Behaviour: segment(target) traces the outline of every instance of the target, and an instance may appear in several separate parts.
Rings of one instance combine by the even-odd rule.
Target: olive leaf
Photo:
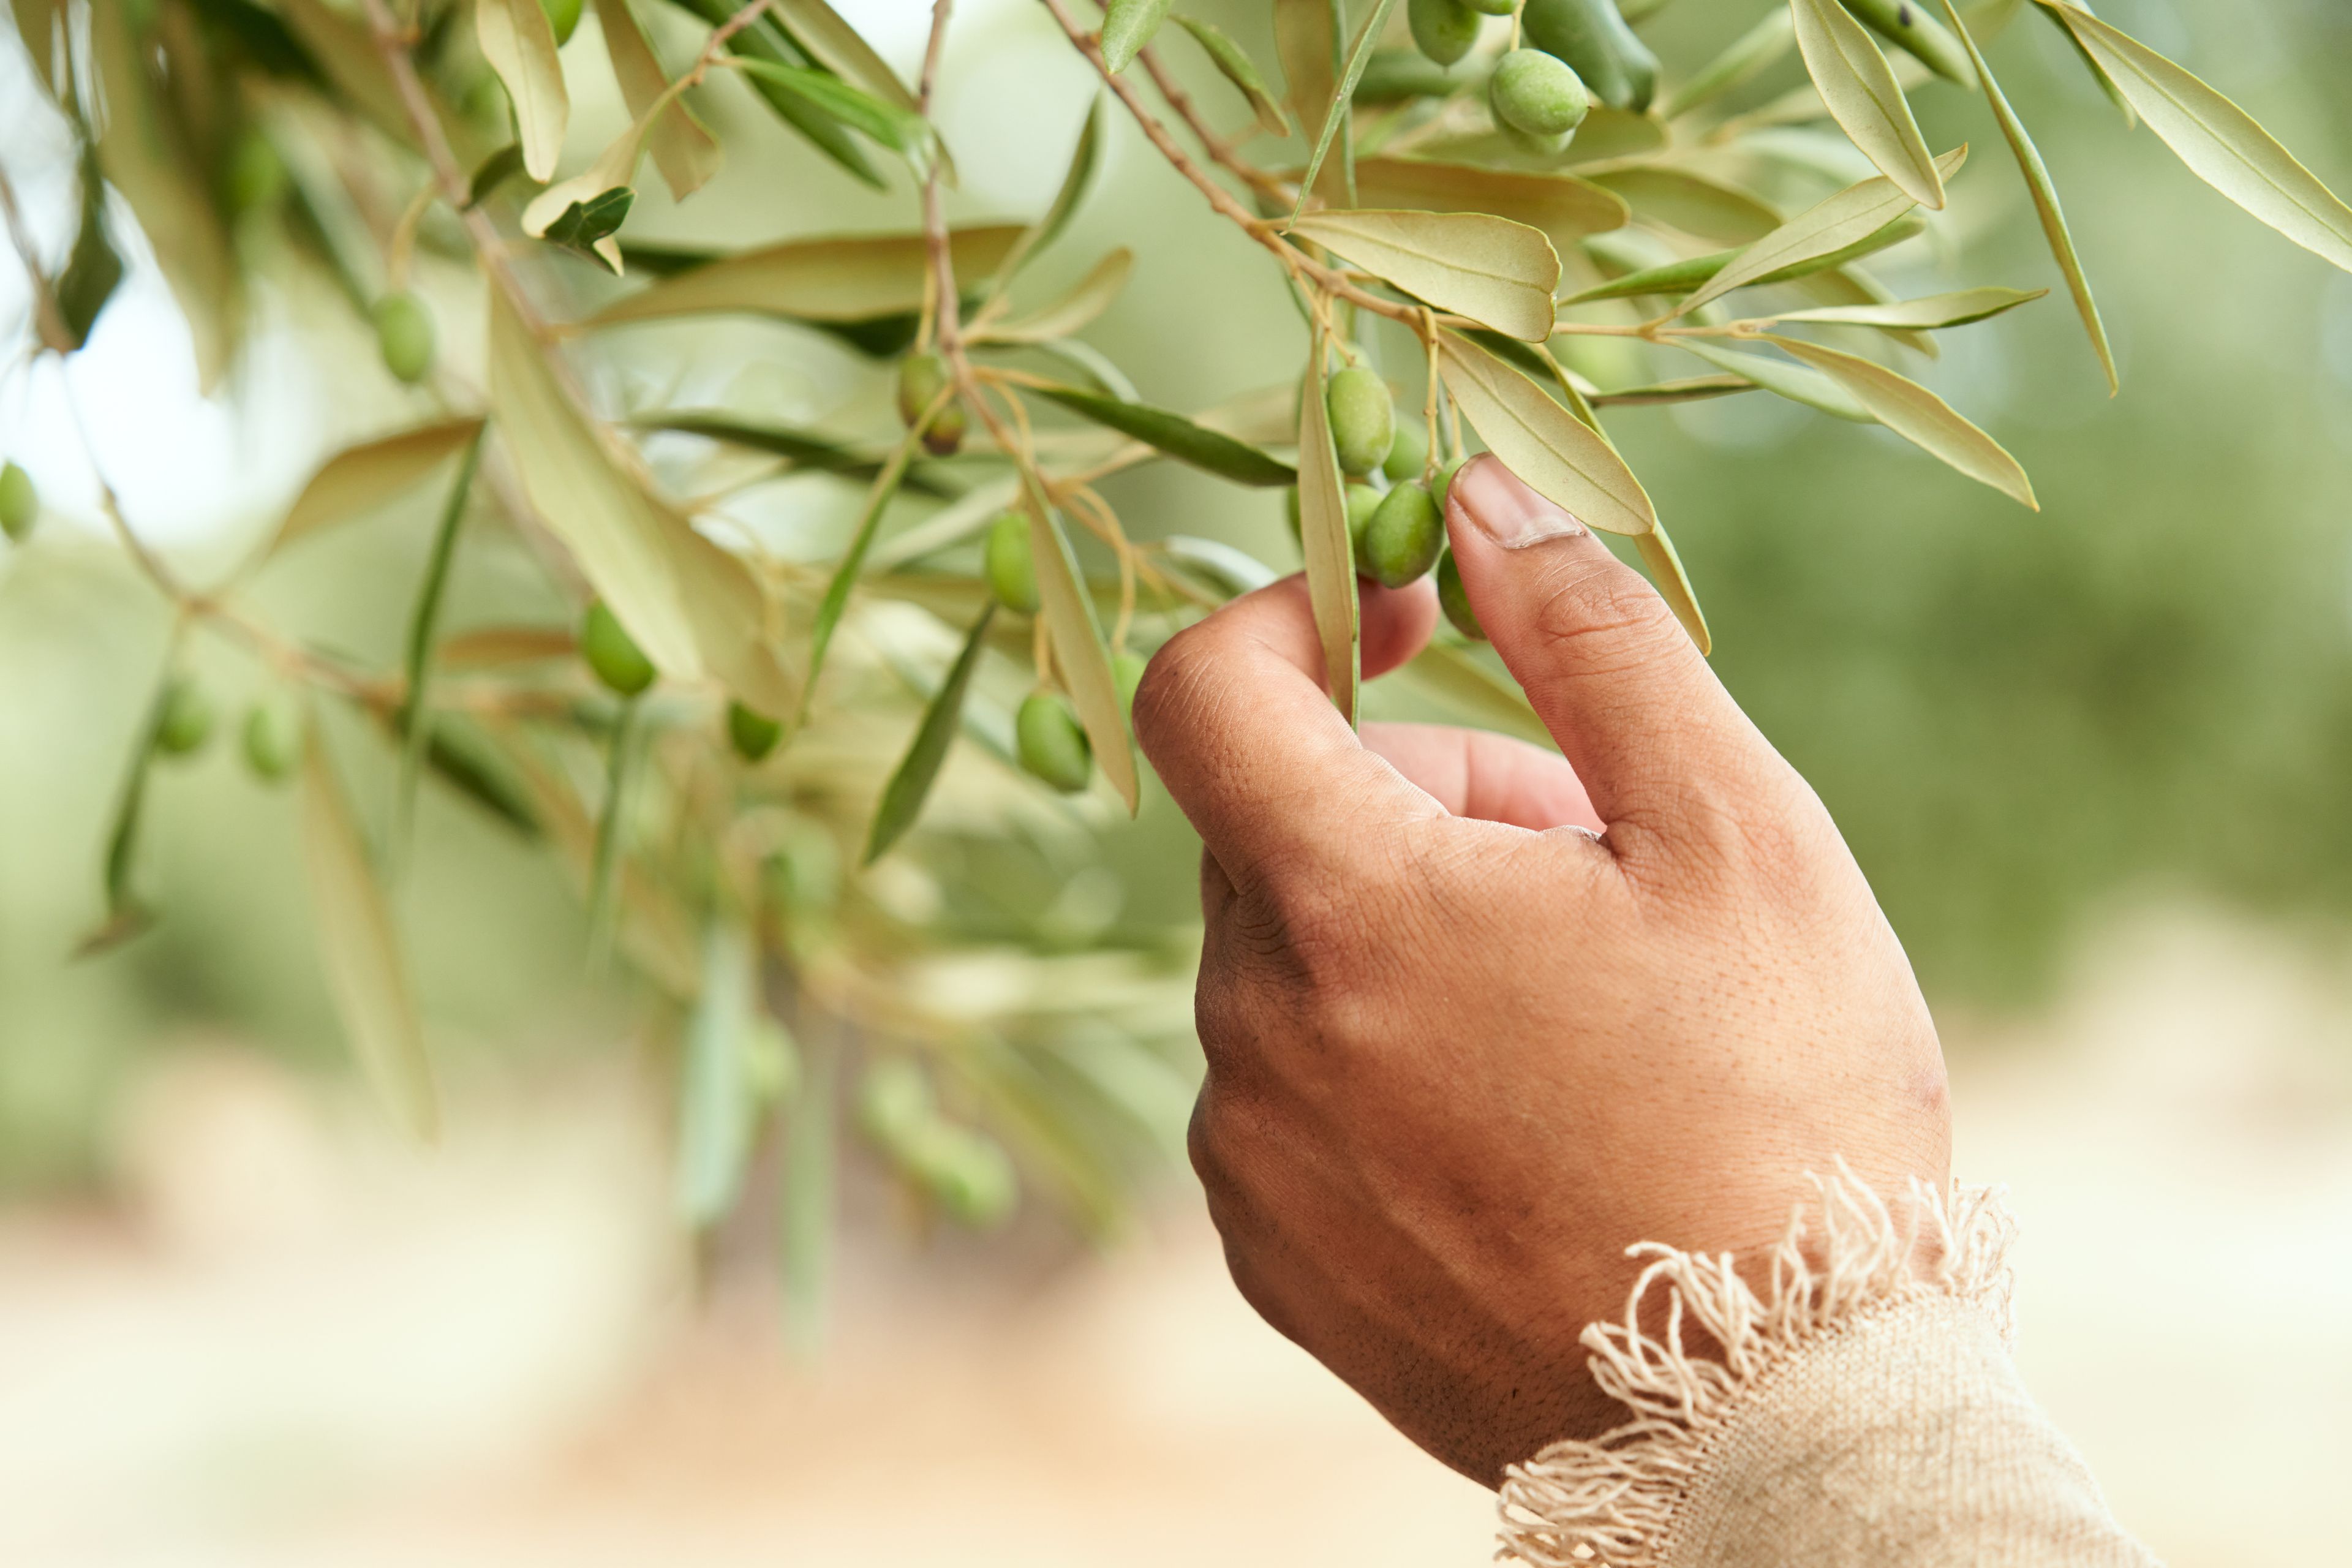
[[[2352,211],[2244,110],[2188,70],[2074,5],[2039,0],[2080,41],[2149,126],[2190,170],[2256,218],[2342,269],[2352,271]]]
[[[926,242],[920,234],[838,237],[796,241],[725,257],[691,268],[615,301],[590,319],[597,326],[705,313],[740,312],[814,322],[857,322],[921,309],[929,262]],[[950,231],[950,257],[959,278],[974,279],[998,271],[1026,231],[1015,226],[987,226]]]
[[[420,426],[345,448],[326,461],[310,479],[279,525],[268,549],[272,552],[312,532],[364,514],[419,482],[478,438],[484,420],[475,416]]]
[[[154,913],[138,894],[135,884],[140,837],[143,824],[145,798],[156,746],[173,685],[176,641],[140,721],[118,793],[102,867],[107,914],[100,923],[76,944],[74,958],[96,957],[136,937],[153,924]]]
[[[1108,0],[1099,44],[1106,69],[1113,75],[1122,72],[1142,48],[1149,45],[1168,14],[1171,0]]]
[[[836,473],[848,478],[870,480],[882,471],[885,459],[807,430],[774,424],[753,425],[722,410],[677,410],[635,415],[629,423],[639,428],[690,435],[786,458],[793,468]],[[946,499],[961,492],[940,466],[917,460],[910,462],[901,482],[906,489]]]
[[[1875,416],[1838,382],[1819,372],[1770,356],[1731,350],[1701,339],[1676,339],[1676,346],[1774,395],[1840,418],[1858,423],[1875,423]]]
[[[920,103],[877,52],[824,0],[772,0],[772,9],[796,41],[815,62],[877,100],[909,114],[920,115]]]
[[[1941,77],[1972,92],[1979,85],[1968,52],[1927,11],[1917,0],[1841,0],[1846,10],[1880,36],[1899,46],[1914,58]]]
[[[1181,415],[1150,405],[1087,393],[1074,387],[1040,385],[1029,390],[1092,421],[1145,443],[1172,458],[1234,482],[1261,488],[1287,486],[1297,482],[1297,471],[1255,447],[1201,426]]]
[[[594,0],[608,58],[632,120],[646,119],[667,97],[667,102],[646,133],[647,149],[674,199],[682,200],[716,174],[721,162],[721,148],[681,99],[669,96],[670,83],[628,0]]]
[[[569,116],[569,100],[551,24],[537,0],[477,0],[476,37],[483,58],[505,87],[512,105],[526,170],[535,181],[551,180],[562,149]]]
[[[352,1048],[373,1089],[400,1128],[422,1142],[434,1141],[438,1132],[438,1094],[411,992],[404,959],[380,883],[314,719],[307,725],[300,792],[301,836],[315,925],[327,984]]]
[[[799,720],[804,723],[829,644],[864,567],[865,558],[889,503],[898,490],[919,446],[918,427],[910,427],[882,468],[869,489],[850,541],[829,582],[812,628],[811,650],[799,708]]]
[[[1661,119],[1673,120],[1707,103],[1752,79],[1784,56],[1795,39],[1791,13],[1776,7],[1767,12],[1761,20],[1700,68],[1670,95],[1659,111]]]
[[[2105,326],[2044,160],[1985,60],[1964,16],[1947,0],[1946,8],[1974,66],[1990,107],[2017,162],[2034,205],[2037,216],[2106,379],[2112,397],[2119,392],[2119,374]],[[2101,74],[2112,92],[2114,84]]]
[[[1685,300],[1677,314],[1685,313],[1736,289],[1760,282],[1769,277],[1793,277],[1790,269],[1818,258],[1830,257],[1873,236],[1916,205],[1913,197],[1883,174],[1857,184],[1830,196],[1742,250],[1705,285]],[[1941,156],[1936,163],[1941,176],[1948,180],[1964,165],[1968,150],[1965,145]]]
[[[1450,331],[1439,336],[1439,369],[1445,387],[1487,447],[1522,480],[1590,527],[1636,537],[1655,524],[1655,510],[1639,481],[1610,445],[1527,376]]]
[[[1462,648],[1433,641],[1395,672],[1394,678],[1468,720],[1554,750],[1557,743],[1516,682],[1499,676]]]
[[[674,1191],[679,1216],[692,1228],[708,1228],[733,1208],[751,1150],[755,1103],[745,1075],[760,1011],[757,997],[757,952],[750,932],[739,921],[720,915],[710,921],[703,942],[700,992],[686,1025],[677,1104],[677,1126]]]
[[[482,426],[478,423],[474,438],[466,445],[460,467],[437,524],[410,619],[404,654],[405,688],[399,720],[403,739],[400,765],[395,786],[393,831],[388,838],[388,855],[396,865],[411,823],[416,783],[435,728],[429,705],[435,640],[455,549],[478,461]]]
[[[287,26],[337,93],[360,110],[373,126],[402,145],[415,149],[417,141],[399,88],[366,22],[319,0],[285,0],[278,8]],[[434,91],[428,83],[425,89],[429,100]],[[452,117],[441,110],[445,124]]]
[[[491,153],[478,163],[469,180],[467,195],[461,210],[469,211],[478,206],[509,180],[522,171],[522,151],[520,143],[510,142]]]
[[[62,92],[66,74],[58,36],[64,25],[67,7],[63,0],[11,0],[12,15],[29,61],[40,84],[54,97]]]
[[[1318,123],[1333,101],[1339,54],[1333,15],[1328,0],[1273,0],[1272,21],[1276,58],[1283,74],[1288,107],[1302,127]]]
[[[1592,181],[1566,174],[1520,172],[1415,159],[1377,157],[1361,160],[1357,166],[1358,197],[1366,207],[1442,212],[1487,213],[1542,230],[1559,253],[1590,235],[1621,229],[1631,216],[1624,199]]]
[[[1255,591],[1277,580],[1277,574],[1255,557],[1223,542],[1186,535],[1169,535],[1160,543],[1169,559],[1203,578],[1229,597]]]
[[[684,517],[652,493],[638,475],[618,464],[541,357],[551,351],[530,333],[499,291],[491,291],[488,344],[489,384],[502,437],[530,503],[658,669],[681,680],[714,675],[757,712],[793,711],[798,697],[767,632],[767,599],[746,563],[696,531]]]
[[[961,728],[965,699],[996,608],[993,599],[985,605],[968,633],[960,654],[928,703],[907,751],[884,788],[868,835],[862,863],[869,865],[893,847],[917,819],[945,760],[952,740]]]
[[[1635,545],[1656,586],[1703,656],[1712,654],[1711,634],[1686,571],[1663,524],[1654,524],[1651,531],[1637,537]]]
[[[2140,119],[2129,100],[2085,45],[2068,29],[2055,13],[2045,10],[2044,14],[2065,39],[2094,80],[2122,115],[2127,129],[2137,129]],[[2023,5],[2025,0],[2003,0],[2003,16],[1999,19],[2004,26]],[[2081,0],[2070,0],[2085,13],[2094,13],[2095,8]],[[1979,23],[1974,29],[1990,39],[1990,30]]]
[[[1352,121],[1352,95],[1396,0],[1376,0],[1345,58],[1344,65],[1338,70],[1318,134],[1300,178],[1298,200],[1290,216],[1295,227],[1333,140]],[[1348,159],[1352,177],[1352,156]]]
[[[776,79],[752,74],[748,82],[776,114],[832,161],[862,182],[879,190],[887,184],[868,157],[865,146],[839,117],[793,85],[796,79]],[[815,58],[782,28],[769,21],[742,27],[730,37],[726,47],[732,60],[754,59],[803,68]],[[741,9],[738,0],[677,0],[715,27],[730,24]]]
[[[1469,318],[1524,341],[1538,342],[1549,337],[1553,322],[1552,297],[1559,278],[1559,259],[1542,230],[1489,214],[1419,212],[1407,210],[1359,210],[1317,213],[1294,221],[1290,233],[1320,245],[1432,305]]]
[[[813,1039],[804,1056],[805,1079],[789,1108],[781,1169],[779,1205],[780,1268],[788,1332],[793,1349],[806,1355],[821,1344],[826,1331],[824,1308],[835,1232],[837,1157],[836,1114],[838,1051],[829,1040]]]
[[[1256,65],[1236,41],[1212,23],[1179,14],[1173,19],[1195,38],[1221,73],[1246,100],[1260,131],[1268,135],[1288,135],[1291,124],[1278,101],[1273,96]]]
[[[1360,610],[1352,542],[1347,521],[1343,483],[1328,424],[1324,342],[1318,333],[1311,341],[1300,396],[1298,487],[1302,546],[1310,603],[1324,660],[1325,685],[1339,710],[1351,726],[1357,721],[1360,677]]]
[[[1898,186],[1922,205],[1941,209],[1945,200],[1941,180],[1894,71],[1868,32],[1835,0],[1790,0],[1798,42],[1808,70],[1832,118],[1864,153]]]
[[[613,237],[625,221],[635,201],[635,190],[623,184],[567,205],[546,226],[541,238],[595,260],[617,277],[623,270],[622,255]]]
[[[1759,389],[1745,376],[1728,374],[1676,379],[1672,381],[1601,391],[1588,399],[1595,407],[1618,405],[1632,406],[1661,405],[1705,400]]]
[[[1775,335],[1766,340],[1838,381],[1881,423],[1958,470],[2008,495],[2032,510],[2040,510],[2029,479],[2016,460],[1989,436],[1927,389],[1872,361],[1817,344]]]
[[[1139,784],[1124,702],[1103,641],[1091,595],[1087,592],[1074,552],[1057,517],[1034,490],[1034,479],[1026,508],[1042,615],[1047,626],[1055,662],[1089,740],[1094,759],[1133,814],[1139,807]]]
[[[1108,308],[1124,288],[1132,270],[1133,253],[1122,246],[1105,255],[1064,298],[1026,316],[991,324],[972,333],[973,341],[1013,343],[1039,342],[1065,337],[1086,327]]]
[[[920,175],[933,154],[935,136],[929,122],[919,114],[883,100],[825,72],[753,58],[738,58],[734,63],[742,71],[788,89],[882,145],[903,155]]]
[[[79,222],[67,264],[51,286],[67,342],[47,345],[60,353],[75,352],[85,343],[97,320],[118,289],[124,273],[123,264],[112,242],[106,216],[103,175],[92,148],[85,146],[79,171]]]
[[[1035,223],[1020,232],[1008,255],[992,269],[995,275],[984,297],[993,299],[1030,258],[1052,244],[1065,230],[1091,187],[1098,169],[1104,135],[1105,99],[1099,93],[1090,104],[1062,182],[1047,208]],[[958,276],[963,275],[963,261],[957,259]]]
[[[1983,287],[1885,304],[1828,307],[1775,313],[1764,319],[1785,322],[1811,322],[1917,331],[1945,329],[1982,321],[2047,296],[2048,289],[2023,290],[1996,287]]]
[[[1703,239],[1735,246],[1749,244],[1780,226],[1782,215],[1756,196],[1688,171],[1659,167],[1637,167],[1593,173],[1591,182],[1622,198],[1641,221],[1666,226]]]

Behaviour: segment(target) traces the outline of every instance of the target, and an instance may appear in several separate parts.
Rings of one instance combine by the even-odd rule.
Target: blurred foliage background
[[[2053,166],[2120,353],[2125,393],[2111,404],[2062,298],[1956,334],[1922,378],[1984,424],[2033,474],[2044,510],[2028,515],[1882,433],[1821,419],[1759,395],[1612,415],[1611,426],[1669,521],[1716,631],[1716,667],[1750,713],[1826,797],[1940,1006],[1999,1011],[2035,1001],[2084,918],[2124,889],[2179,889],[2332,921],[2352,911],[2352,283],[2199,185],[2147,132],[2128,133],[2053,30],[2028,15],[1993,56]],[[116,954],[68,962],[100,908],[99,866],[116,786],[168,633],[163,608],[104,534],[49,365],[0,380],[0,446],[39,479],[56,525],[0,558],[0,1184],[68,1187],[94,1173],[111,1100],[144,1055],[199,1034],[233,1033],[328,1074],[346,1070],[309,932],[289,797],[257,787],[224,744],[156,779],[147,847],[160,928]],[[409,416],[350,310],[323,287],[273,289],[246,357],[214,401],[198,398],[185,332],[125,219],[133,277],[72,369],[102,458],[132,515],[184,560],[226,560],[266,530],[321,454]],[[578,913],[552,868],[476,813],[428,791],[401,906],[434,1046],[452,1079],[520,1061],[625,1050],[647,1024],[644,999],[583,981]],[[1113,243],[1136,250],[1136,279],[1087,337],[1164,406],[1194,407],[1295,375],[1304,334],[1274,272],[1114,117],[1106,179],[1035,281],[1042,300]],[[986,837],[941,833],[876,878],[875,899],[920,918],[950,886],[982,901],[953,915],[1010,952],[1126,955],[1179,1038],[1196,850],[1178,813],[1151,789],[1132,826],[1098,813],[1099,847],[1040,851],[1008,870]],[[2352,184],[2352,13],[2325,0],[2109,0],[2102,13],[2231,92],[2339,190]],[[1051,195],[1093,87],[1034,5],[972,3],[959,24],[939,114],[964,174],[955,217],[1026,219]],[[908,190],[866,191],[785,136],[733,80],[703,95],[731,161],[708,191],[677,210],[649,181],[630,238],[713,245],[910,226]],[[438,497],[425,493],[270,569],[257,598],[287,624],[379,659],[392,658]],[[1882,270],[1903,295],[1971,283],[2055,285],[2027,203],[1977,100],[1937,89],[1917,96],[1930,143],[1978,146],[1936,240]],[[645,389],[751,387],[783,411],[885,406],[887,376],[785,327],[728,322],[646,342],[626,374]],[[1131,532],[1207,534],[1294,567],[1277,491],[1244,494],[1170,464],[1106,482]],[[0,144],[46,241],[69,234],[70,147],[10,51],[0,66]],[[469,542],[453,626],[555,611],[519,550],[486,534]],[[1668,58],[1700,58],[1748,26],[1751,9],[1679,0],[1643,29]],[[905,69],[920,48],[921,6],[889,0],[843,8]],[[1165,1079],[1133,1089],[1134,1112],[1171,1152],[1190,1070],[1173,1045]],[[601,76],[580,90],[567,167],[593,154],[622,120]],[[835,485],[793,482],[759,503],[845,527],[856,495]],[[1270,61],[1259,6],[1197,5]],[[225,695],[254,688],[253,669],[216,647],[200,656]],[[1176,62],[1232,122],[1240,111],[1189,53]],[[26,308],[15,278],[0,280],[0,320]],[[1793,60],[1752,90],[1760,98],[1795,80]]]

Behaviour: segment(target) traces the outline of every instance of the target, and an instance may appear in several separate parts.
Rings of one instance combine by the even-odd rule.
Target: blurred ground
[[[726,1273],[710,1307],[690,1305],[689,1268],[659,1212],[660,1150],[626,1084],[583,1079],[562,1095],[478,1096],[446,1151],[417,1158],[381,1143],[366,1114],[225,1046],[174,1054],[117,1136],[118,1206],[17,1212],[0,1223],[0,1560],[26,1568],[536,1567],[1017,1563],[1475,1563],[1487,1555],[1487,1497],[1423,1458],[1240,1305],[1193,1203],[1175,1194],[1148,1235],[1101,1261],[997,1247],[984,1268],[884,1236],[852,1249],[831,1359],[812,1371],[784,1355],[759,1277]],[[2340,1550],[2339,1483],[2352,1458],[2352,994],[2337,954],[2280,931],[2173,912],[2126,921],[2082,960],[2059,1007],[2030,1026],[1951,1023],[1964,1174],[2006,1179],[2023,1219],[2023,1356],[2033,1384],[2091,1457],[2118,1510],[2178,1568],[2326,1558]]]

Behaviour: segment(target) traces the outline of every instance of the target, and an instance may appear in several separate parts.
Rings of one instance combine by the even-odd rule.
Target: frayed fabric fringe
[[[1631,1410],[1634,1418],[1597,1439],[1561,1441],[1506,1473],[1498,1558],[1540,1568],[1657,1568],[1676,1510],[1746,1392],[1809,1344],[1863,1316],[1931,1293],[1983,1302],[1995,1316],[2005,1340],[2011,1332],[2011,1281],[2006,1257],[2015,1228],[1996,1188],[1958,1188],[1942,1195],[1914,1179],[1903,1221],[1841,1161],[1834,1176],[1812,1178],[1818,1197],[1797,1208],[1770,1261],[1769,1286],[1761,1296],[1737,1275],[1730,1255],[1706,1256],[1643,1242],[1628,1255],[1649,1259],[1632,1289],[1623,1322],[1591,1324],[1581,1335],[1599,1386]],[[1662,1288],[1668,1300],[1663,1340],[1640,1329],[1645,1297]],[[1685,1323],[1698,1325],[1720,1348],[1721,1360],[1685,1352]]]

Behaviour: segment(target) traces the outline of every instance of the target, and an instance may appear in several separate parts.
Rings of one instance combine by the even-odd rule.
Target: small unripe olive
[[[1465,0],[1472,9],[1487,16],[1510,16],[1515,8],[1515,0]]]
[[[372,312],[383,363],[395,378],[411,385],[422,380],[431,368],[435,354],[435,333],[432,319],[420,300],[404,290],[386,295],[376,301]]]
[[[656,680],[656,669],[623,626],[601,600],[591,605],[584,616],[579,641],[582,653],[593,674],[605,687],[622,697],[634,697],[646,689]]]
[[[299,759],[302,742],[302,721],[299,710],[289,700],[275,698],[256,702],[247,712],[241,733],[242,749],[247,763],[256,776],[266,783],[278,783],[290,776]]]
[[[1131,708],[1141,679],[1148,666],[1148,659],[1142,655],[1131,650],[1122,649],[1112,657],[1112,668],[1123,707]]]
[[[10,461],[0,467],[0,530],[12,543],[21,543],[32,531],[40,511],[37,490],[29,474],[16,462]]]
[[[1092,772],[1090,742],[1067,701],[1057,692],[1040,690],[1032,692],[1021,704],[1016,716],[1017,753],[1023,768],[1055,789],[1068,794],[1086,789]]]
[[[781,739],[782,729],[781,721],[760,713],[737,701],[730,701],[727,719],[730,742],[736,752],[746,762],[761,762],[773,751]]]
[[[984,547],[984,572],[993,595],[1004,607],[1022,614],[1035,614],[1040,605],[1028,517],[1015,509],[1001,512],[990,526]]]
[[[1457,459],[1441,468],[1432,488],[1433,498],[1443,513],[1448,507],[1452,482],[1464,466],[1466,459]]]
[[[1562,61],[1536,48],[1518,48],[1502,57],[1489,83],[1489,104],[1497,123],[1532,136],[1549,138],[1570,133],[1582,121],[1590,109],[1590,97],[1576,72]]]
[[[1592,98],[1613,108],[1639,113],[1646,110],[1654,92],[1658,69],[1657,58],[1626,23],[1615,0],[1527,0],[1520,14],[1522,35],[1527,44],[1561,59],[1576,72]]]
[[[174,676],[167,688],[154,736],[155,749],[169,756],[185,756],[201,749],[207,742],[215,726],[215,713],[212,700],[191,677]]]
[[[1465,637],[1479,641],[1487,640],[1464,588],[1455,555],[1449,550],[1441,559],[1435,571],[1440,605],[1448,621]]]
[[[568,41],[576,28],[583,9],[583,0],[540,0],[541,7],[548,18],[559,47]]]
[[[1391,444],[1381,466],[1381,472],[1394,484],[1421,479],[1426,466],[1429,451],[1425,423],[1408,417],[1397,420]]]
[[[1408,0],[1407,13],[1409,28],[1416,47],[1425,58],[1442,66],[1449,66],[1462,59],[1474,46],[1482,24],[1479,12],[1465,0]]]
[[[274,206],[284,193],[289,178],[284,162],[268,137],[257,129],[247,129],[231,148],[223,174],[223,188],[231,209],[239,213]]]
[[[911,428],[950,382],[947,363],[937,353],[908,354],[900,363],[896,396],[897,408],[903,424]],[[950,400],[921,432],[924,447],[935,456],[951,456],[958,450],[967,426],[966,415],[960,402]]]
[[[1351,366],[1336,373],[1328,382],[1326,396],[1328,423],[1340,468],[1351,477],[1368,474],[1384,459],[1393,438],[1394,418],[1392,400],[1387,385],[1376,373],[1363,366]]]
[[[1443,518],[1432,496],[1417,482],[1396,485],[1384,496],[1364,529],[1357,553],[1360,569],[1387,588],[1401,588],[1429,572],[1445,543]]]
[[[1381,492],[1367,484],[1349,482],[1343,487],[1345,515],[1351,543],[1360,537],[1363,528],[1381,500]],[[1298,490],[1295,488],[1287,493],[1286,501],[1287,523],[1295,540],[1302,540],[1301,503]]]

